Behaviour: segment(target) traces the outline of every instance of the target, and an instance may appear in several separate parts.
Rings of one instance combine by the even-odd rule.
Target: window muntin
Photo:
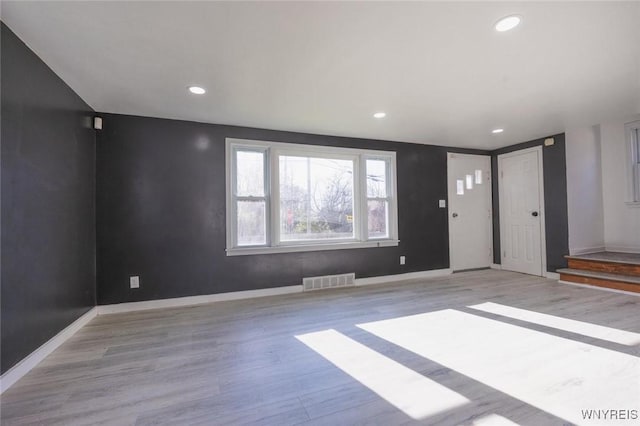
[[[397,245],[397,202],[395,198],[395,153],[376,151],[243,140],[227,139],[227,146],[227,225],[227,252],[231,254],[250,254],[254,253]]]

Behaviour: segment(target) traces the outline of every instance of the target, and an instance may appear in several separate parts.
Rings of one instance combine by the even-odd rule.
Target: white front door
[[[543,224],[542,165],[541,148],[537,147],[498,156],[501,248],[502,269],[542,276],[543,269],[542,222]]]
[[[489,267],[492,261],[491,182],[491,164],[489,156],[448,153],[448,184],[449,218],[450,268],[456,271]]]

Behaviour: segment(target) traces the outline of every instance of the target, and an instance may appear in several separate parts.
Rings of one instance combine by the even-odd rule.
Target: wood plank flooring
[[[471,318],[479,317],[510,325],[508,330],[526,329],[529,334],[549,336],[590,348],[595,352],[623,354],[633,361],[627,366],[635,375],[640,346],[618,343],[469,308],[488,302],[640,334],[640,297],[560,284],[552,280],[503,271],[486,270],[455,274],[441,278],[394,284],[334,290],[97,317],[1,397],[0,414],[3,425],[155,425],[302,424],[309,425],[364,424],[490,424],[497,419],[524,425],[565,425],[573,422],[554,414],[553,409],[515,397],[510,390],[488,385],[473,374],[464,374],[449,366],[445,357],[440,363],[372,334],[357,325],[452,309]],[[461,396],[470,402],[423,418],[413,418],[295,337],[331,329]],[[610,395],[602,394],[603,406],[586,408],[640,409],[640,402],[634,407],[621,407]],[[526,361],[548,360],[548,348],[531,347]],[[462,351],[488,350],[492,348],[465,347],[465,341],[456,341]],[[438,401],[425,398],[424,403],[437,408]],[[517,377],[519,384],[527,385],[529,377]],[[449,337],[455,341],[455,329]]]

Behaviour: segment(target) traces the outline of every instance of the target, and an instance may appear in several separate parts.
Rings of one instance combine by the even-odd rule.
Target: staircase
[[[638,293],[640,293],[640,254],[635,254],[611,252],[600,252],[589,254],[564,256],[568,261],[568,268],[556,270],[560,275],[560,281],[589,285]]]

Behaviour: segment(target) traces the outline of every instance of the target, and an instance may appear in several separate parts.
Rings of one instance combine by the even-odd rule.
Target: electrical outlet
[[[406,261],[406,257],[404,256],[400,256],[400,265],[405,265]]]
[[[139,288],[140,286],[139,276],[131,276],[130,279],[130,288],[134,289],[135,288]]]

